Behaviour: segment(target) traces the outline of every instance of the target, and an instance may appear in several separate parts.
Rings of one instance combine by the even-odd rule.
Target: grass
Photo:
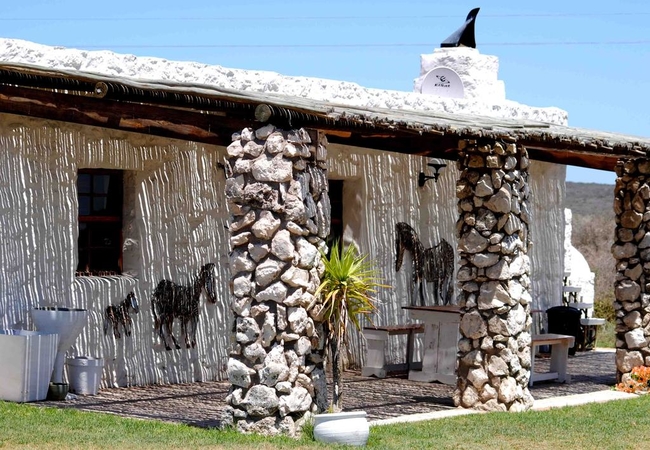
[[[0,402],[0,449],[115,449],[160,449],[205,448],[216,449],[236,447],[242,449],[278,449],[299,447],[295,440],[285,437],[265,438],[261,436],[244,436],[232,430],[223,431],[203,429],[180,424],[174,424],[154,421],[123,418],[116,415],[86,412],[69,409],[47,408],[34,405]]]
[[[597,334],[596,345],[597,347],[608,348],[614,348],[616,339],[615,334],[615,324],[608,320],[605,324],[600,327]]]
[[[372,428],[368,448],[389,449],[550,449],[554,450],[588,448],[627,449],[650,449],[650,396],[641,396],[635,399],[551,410],[542,412],[478,414],[418,423],[400,424]],[[166,449],[199,448],[213,449],[228,448],[265,450],[270,449],[327,448],[307,439],[297,440],[281,437],[267,438],[259,436],[243,435],[230,431],[207,430],[183,425],[123,418],[112,415],[0,402],[0,448],[37,449],[63,448],[104,449]]]
[[[609,449],[650,449],[650,416],[648,412],[650,400],[647,396],[641,398],[540,412],[536,411],[518,414],[498,413],[478,416],[472,415],[441,421],[418,424],[386,427],[379,436],[372,435],[372,444],[380,448],[399,448],[400,443],[406,443],[403,448],[416,449],[434,448],[441,449],[584,449],[592,448]]]

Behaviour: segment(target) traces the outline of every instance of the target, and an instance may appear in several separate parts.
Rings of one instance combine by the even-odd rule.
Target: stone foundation
[[[619,161],[616,168],[618,177],[616,182],[614,208],[616,216],[616,231],[615,242],[612,247],[612,253],[616,261],[617,276],[615,286],[616,334],[616,353],[617,381],[624,381],[635,366],[650,366],[650,200],[650,159],[641,158],[627,161]]]
[[[330,210],[326,172],[326,140],[317,133],[308,133],[305,129],[282,131],[268,125],[254,131],[249,128],[234,136],[228,151],[226,195],[231,216],[231,254],[230,259],[234,341],[227,369],[232,389],[227,401],[231,407],[229,412],[239,431],[294,435],[301,422],[311,414],[327,408],[327,397],[324,362],[324,337],[322,324],[319,320],[319,307],[314,296],[323,270],[319,250],[324,248],[324,238],[329,234]]]
[[[531,407],[533,400],[528,390],[531,356],[531,336],[529,259],[527,255],[529,244],[528,230],[530,219],[528,172],[529,161],[526,150],[515,145],[492,142],[461,141],[458,167],[462,172],[457,183],[458,206],[460,215],[457,225],[459,258],[458,280],[460,291],[459,301],[461,312],[457,387],[454,396],[455,404],[460,407],[494,411],[522,411]]]

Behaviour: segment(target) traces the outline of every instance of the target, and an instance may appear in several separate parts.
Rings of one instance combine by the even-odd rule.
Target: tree
[[[347,344],[349,325],[354,326],[357,330],[361,330],[362,320],[376,311],[376,300],[374,296],[378,287],[389,287],[382,284],[375,262],[367,260],[367,255],[359,255],[354,246],[347,246],[344,250],[337,240],[332,246],[329,256],[322,254],[322,258],[325,268],[321,283],[315,295],[321,298],[323,303],[322,312],[327,330],[327,344],[329,348],[332,365],[333,381],[331,409],[335,411],[340,411],[342,407],[341,400],[341,351]]]

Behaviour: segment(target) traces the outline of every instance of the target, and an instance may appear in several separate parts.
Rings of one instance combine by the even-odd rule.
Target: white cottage
[[[560,304],[564,271],[564,163],[613,170],[617,160],[645,155],[650,143],[632,138],[567,128],[567,113],[556,108],[534,108],[506,100],[503,82],[497,80],[498,60],[470,48],[441,49],[422,57],[421,73],[414,86],[420,91],[430,70],[440,65],[455,70],[465,87],[465,98],[441,98],[434,95],[368,89],[348,82],[294,77],[104,52],[89,52],[5,39],[0,41],[0,290],[0,328],[32,328],[30,310],[37,306],[70,306],[89,310],[89,319],[72,353],[105,358],[103,385],[120,386],[224,379],[227,365],[237,395],[244,395],[270,373],[278,351],[284,351],[292,384],[323,382],[317,315],[305,309],[319,277],[313,250],[322,246],[332,225],[347,240],[377,259],[390,289],[382,292],[377,325],[406,322],[403,305],[448,302],[462,306],[458,403],[468,408],[496,404],[512,410],[529,406],[526,369],[530,364],[530,311]],[[397,223],[409,224],[426,249],[446,240],[455,251],[456,289],[448,299],[414,292],[411,260],[395,272]],[[470,380],[504,352],[519,358],[502,377],[510,390],[481,402]],[[140,314],[131,314],[132,332],[118,336],[105,316],[110,305],[120,305],[132,291],[139,300]],[[448,161],[438,180],[417,184],[420,172],[429,173],[429,157]],[[628,232],[620,238],[626,245],[617,256],[633,267],[634,260]],[[636,280],[621,288],[622,301],[633,303]],[[627,214],[624,227],[643,226],[640,220]],[[183,305],[162,303],[173,296],[189,299]],[[355,364],[362,363],[361,341],[354,348]],[[470,364],[466,361],[480,349],[486,353]],[[194,288],[207,282],[212,296]],[[388,357],[402,353],[395,343]],[[624,353],[636,351],[639,338]],[[621,203],[621,215],[631,205]]]

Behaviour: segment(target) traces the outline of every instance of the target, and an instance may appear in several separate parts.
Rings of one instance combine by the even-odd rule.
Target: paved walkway
[[[58,402],[39,402],[38,405],[113,413],[123,416],[183,423],[200,427],[218,426],[230,385],[226,382],[205,382],[181,385],[157,385],[141,387],[102,389],[96,396],[79,396],[75,399]],[[409,415],[455,410],[452,399],[453,387],[437,383],[422,383],[409,381],[404,377],[392,377],[384,379],[361,377],[358,372],[345,372],[343,403],[346,410],[365,409],[370,421],[384,420]],[[577,352],[569,361],[569,372],[573,378],[570,384],[551,382],[536,383],[531,389],[532,396],[537,400],[591,393],[610,389],[615,383],[615,354],[611,351]],[[548,358],[538,358],[535,365],[538,372],[548,370]]]

